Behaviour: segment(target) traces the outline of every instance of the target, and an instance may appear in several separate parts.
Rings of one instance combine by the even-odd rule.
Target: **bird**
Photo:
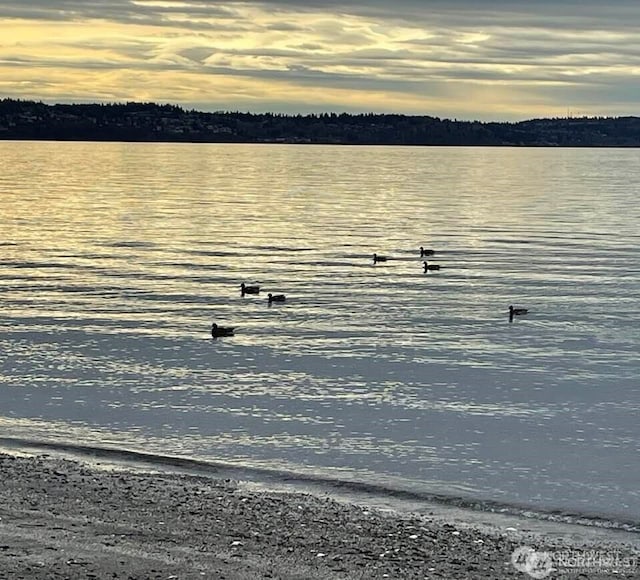
[[[380,256],[375,253],[373,255],[373,262],[374,264],[380,262],[385,262],[387,261],[387,257],[385,256]]]
[[[510,305],[509,308],[510,317],[512,317],[515,315],[523,315],[528,313],[528,309],[524,308],[514,308],[513,305]]]
[[[435,251],[431,249],[426,249],[421,246],[420,249],[420,257],[430,256],[435,254]]]
[[[261,288],[257,285],[247,286],[243,281],[240,286],[242,297],[246,294],[259,294]]]
[[[212,323],[211,332],[212,338],[215,338],[225,336],[233,336],[235,327],[224,327],[218,326],[215,322]]]
[[[438,270],[440,270],[440,265],[430,264],[426,261],[423,262],[424,266],[424,272]]]
[[[286,298],[285,294],[280,294],[274,295],[270,292],[268,295],[268,301],[270,305],[273,302],[285,302]]]

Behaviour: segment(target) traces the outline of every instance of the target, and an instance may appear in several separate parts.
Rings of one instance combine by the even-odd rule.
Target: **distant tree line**
[[[428,116],[413,116],[394,114],[366,114],[328,113],[303,115],[259,114],[236,112],[203,112],[183,109],[177,106],[130,102],[118,104],[61,104],[49,105],[39,102],[3,98],[0,102],[0,139],[9,140],[118,141],[136,142],[297,143],[368,145],[450,145],[501,146],[640,147],[640,117],[593,117],[536,119],[520,122],[488,122],[451,120]]]

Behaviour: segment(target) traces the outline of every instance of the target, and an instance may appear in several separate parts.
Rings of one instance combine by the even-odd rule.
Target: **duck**
[[[269,292],[268,297],[268,301],[270,305],[273,302],[285,302],[286,298],[287,297],[283,294],[279,294],[275,295]]]
[[[387,261],[387,257],[385,256],[381,256],[374,253],[373,256],[373,262],[374,264],[380,262],[385,262]]]
[[[253,285],[249,286],[242,282],[240,286],[241,290],[241,294],[244,296],[246,294],[259,294],[261,288],[257,285]]]
[[[424,272],[438,270],[440,270],[440,265],[430,264],[426,261],[423,262],[424,266]]]
[[[212,323],[211,332],[212,337],[215,338],[225,336],[233,336],[235,327],[224,327],[218,326],[215,322]]]
[[[513,305],[510,305],[509,308],[510,317],[512,317],[515,315],[523,315],[528,313],[528,309],[524,308],[514,308]]]
[[[425,248],[421,246],[420,249],[420,257],[430,256],[435,254],[435,251],[431,249],[425,249]]]

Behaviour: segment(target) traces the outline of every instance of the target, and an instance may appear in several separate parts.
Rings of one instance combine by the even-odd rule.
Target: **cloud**
[[[584,0],[399,0],[391,3],[386,0],[371,0],[354,2],[331,0],[265,0],[250,2],[239,0],[169,0],[94,0],[90,2],[83,0],[16,0],[3,2],[0,6],[0,18],[24,18],[48,20],[73,20],[102,19],[114,22],[162,22],[174,15],[185,15],[192,19],[233,19],[239,13],[251,8],[257,8],[278,18],[300,15],[306,13],[324,14],[332,18],[346,15],[387,22],[403,22],[418,25],[477,28],[486,26],[533,27],[555,28],[604,29],[611,28],[633,30],[637,24],[638,6],[636,0],[616,0],[607,3]]]
[[[160,102],[199,103],[205,109],[266,110],[266,106],[278,106],[277,112],[331,110],[387,111],[445,116],[506,119],[539,116],[572,108],[591,114],[631,114],[635,112],[634,86],[640,73],[640,50],[635,42],[635,24],[640,16],[640,4],[625,0],[608,2],[497,0],[419,0],[339,2],[332,0],[264,0],[255,2],[196,0],[116,0],[87,2],[83,0],[19,0],[0,4],[0,24],[5,32],[0,42],[0,85],[5,95],[50,99],[102,99],[106,93],[134,101],[140,93]]]

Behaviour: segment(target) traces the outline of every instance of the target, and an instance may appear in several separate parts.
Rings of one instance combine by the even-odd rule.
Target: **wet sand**
[[[27,457],[0,454],[0,579],[196,579],[228,580],[262,578],[287,579],[407,579],[422,578],[467,579],[531,578],[513,566],[510,555],[524,544],[507,533],[491,533],[467,526],[457,526],[436,519],[395,514],[305,494],[247,491],[239,482],[187,475],[101,470],[76,461],[45,456]],[[563,575],[552,573],[549,578],[639,578],[639,568],[613,572]],[[535,541],[527,544],[541,550],[546,544]]]

